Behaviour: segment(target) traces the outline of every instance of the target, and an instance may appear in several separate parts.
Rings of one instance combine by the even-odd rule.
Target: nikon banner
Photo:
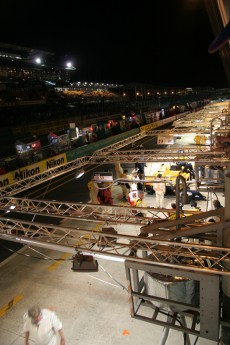
[[[46,171],[57,167],[67,163],[66,154],[64,153],[57,156],[52,157],[46,160],[41,161],[28,166],[22,167],[6,174],[0,175],[0,188],[6,187],[21,180],[37,175]]]

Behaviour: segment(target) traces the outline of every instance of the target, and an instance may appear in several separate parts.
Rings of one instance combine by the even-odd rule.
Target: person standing
[[[118,180],[120,178],[122,179],[131,180],[131,176],[129,174],[128,170],[121,167],[120,163],[115,163],[115,169]],[[119,183],[120,187],[121,185],[122,192],[122,196],[124,200],[128,201],[130,189],[130,185],[127,181],[126,183]]]
[[[34,340],[36,345],[58,345],[58,333],[60,337],[60,345],[65,345],[65,341],[64,334],[62,326],[62,322],[59,319],[55,312],[48,309],[41,309],[39,305],[35,305],[28,309],[28,311],[24,315],[24,325],[25,341],[25,345],[30,345],[29,339]]]
[[[98,184],[94,181],[93,177],[88,183],[89,196],[90,200],[89,202],[95,204],[99,204],[98,197],[98,193],[99,191]]]
[[[163,208],[164,206],[164,195],[166,191],[166,188],[165,183],[160,182],[156,182],[153,184],[153,188],[155,192],[156,196],[156,207],[159,208]],[[157,177],[158,180],[161,181],[162,174],[158,174]]]
[[[109,187],[105,189],[103,188],[106,187],[105,184],[101,184],[100,187],[102,189],[99,189],[97,198],[98,198],[99,203],[103,205],[113,205],[113,200],[111,188]]]
[[[145,179],[145,172],[144,168],[147,167],[146,163],[135,163],[135,169],[139,177],[139,179]]]
[[[123,195],[123,199],[128,200],[128,196],[130,191],[130,185],[127,181],[126,183],[121,183],[121,186]],[[131,178],[127,169],[124,169],[123,174],[122,173],[121,178],[130,180]]]
[[[146,163],[135,163],[135,169],[137,173],[140,180],[145,180],[145,172],[144,168],[147,167]],[[137,187],[138,185],[138,190],[144,190],[144,183],[142,182],[138,182]]]
[[[90,142],[90,135],[88,131],[86,131],[85,138],[85,142],[88,143]]]

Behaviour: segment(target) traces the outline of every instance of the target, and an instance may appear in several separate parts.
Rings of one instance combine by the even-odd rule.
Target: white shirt
[[[160,183],[155,183],[153,184],[153,188],[157,194],[158,193],[160,194],[162,194],[160,193],[165,194],[166,190],[166,188],[165,183],[162,183],[158,182]]]
[[[56,345],[57,343],[57,336],[56,332],[57,332],[62,329],[62,324],[55,313],[54,312],[47,309],[42,309],[41,314],[42,312],[42,318],[37,324],[33,324],[31,319],[28,315],[28,313],[27,312],[24,316],[24,332],[30,332],[29,337],[30,339],[35,341],[36,345]]]

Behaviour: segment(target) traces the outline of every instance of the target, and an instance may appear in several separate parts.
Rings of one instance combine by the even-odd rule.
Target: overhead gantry
[[[218,152],[205,150],[203,151],[188,147],[181,148],[175,148],[163,150],[142,150],[122,151],[111,153],[111,152],[107,155],[96,154],[92,156],[85,156],[45,171],[41,173],[31,174],[27,177],[22,179],[18,176],[17,180],[11,184],[6,179],[2,181],[2,187],[0,190],[0,196],[12,196],[62,175],[68,173],[74,172],[88,165],[103,164],[125,163],[148,162],[169,162],[192,161],[199,165],[207,165],[226,166],[229,162],[229,158],[225,152]],[[20,169],[23,173],[23,168]]]
[[[67,252],[73,255],[77,253],[87,253],[95,257],[119,260],[124,260],[130,296],[130,303],[131,315],[138,319],[177,329],[189,334],[193,334],[213,340],[218,340],[221,302],[219,293],[220,279],[230,276],[229,272],[224,263],[230,259],[230,248],[224,246],[224,234],[230,227],[230,222],[224,220],[224,209],[198,213],[188,211],[189,216],[180,218],[177,211],[176,220],[169,220],[168,209],[142,208],[144,216],[136,216],[136,207],[109,206],[41,200],[35,200],[13,197],[21,192],[62,175],[93,164],[104,164],[146,162],[166,162],[193,161],[197,164],[206,165],[228,166],[230,162],[229,157],[224,153],[211,151],[206,147],[179,147],[162,150],[145,150],[138,148],[124,151],[120,149],[145,137],[151,133],[144,132],[136,137],[125,140],[120,143],[96,152],[93,156],[80,158],[57,167],[50,169],[43,173],[16,180],[12,185],[4,184],[0,190],[0,238],[5,240],[18,242],[31,249],[35,247]],[[200,294],[199,305],[195,305],[166,299],[147,292],[144,279],[148,273],[174,277],[179,276],[186,280],[198,281],[200,285]],[[155,300],[171,305],[180,306],[180,312],[171,312],[170,317],[164,322],[157,319],[159,308],[155,308],[152,317],[138,314],[144,304]],[[217,223],[209,223],[204,220],[218,214],[222,220]],[[186,327],[184,316],[184,311],[192,317],[192,327]],[[134,235],[126,233],[120,229],[120,225],[130,226]],[[177,326],[171,320],[175,321],[178,313],[183,321],[181,327]],[[24,215],[30,215],[33,220],[27,221],[20,219]],[[160,131],[154,131],[150,135],[158,135]],[[40,216],[41,222],[36,222],[36,216]],[[197,332],[197,324],[200,320],[200,330]],[[93,227],[94,223],[98,224],[96,231]],[[210,294],[205,293],[209,288]]]
[[[137,208],[127,207],[66,203],[5,197],[1,199],[0,208],[4,215],[0,220],[0,239],[21,243],[30,251],[36,248],[53,250],[72,254],[74,263],[75,256],[88,254],[97,259],[104,259],[124,262],[130,299],[130,312],[132,317],[142,321],[146,321],[162,326],[166,329],[173,328],[187,334],[191,334],[213,340],[217,340],[219,336],[220,313],[221,299],[219,292],[220,280],[230,277],[230,273],[223,263],[230,260],[230,249],[223,246],[223,235],[226,229],[230,227],[230,222],[222,221],[218,223],[202,223],[203,219],[217,214],[223,217],[224,209],[200,213],[194,212],[189,216],[170,221],[167,215],[168,209],[141,208],[145,217],[136,217],[133,213]],[[198,302],[188,302],[187,295],[181,300],[176,297],[169,299],[157,293],[159,286],[155,292],[151,290],[157,282],[161,282],[163,276],[170,280],[174,277],[178,277],[178,290],[182,282],[190,285],[188,294],[195,293],[193,285],[199,284],[199,289],[196,293]],[[168,318],[164,320],[161,313],[164,309],[155,306],[159,304],[168,305]],[[34,216],[32,221],[25,221],[17,218],[17,213]],[[126,231],[128,224],[135,235],[130,235]],[[36,222],[36,216],[43,216],[43,222]],[[7,219],[8,211],[13,212],[15,216]],[[190,318],[191,322],[187,326],[185,316]],[[52,225],[52,217],[55,223],[59,220],[58,225]],[[170,284],[176,284],[175,278]],[[184,284],[182,292],[186,294]],[[166,285],[160,287],[165,291]],[[96,231],[95,227],[95,221],[98,225]],[[152,316],[148,309],[153,310]],[[178,324],[172,320],[179,320]]]
[[[221,260],[229,258],[230,254],[229,248],[223,248],[223,232],[225,228],[230,226],[230,222],[221,222],[217,224],[204,222],[204,219],[215,215],[223,216],[224,209],[201,212],[188,211],[189,216],[173,220],[166,216],[169,209],[140,208],[145,216],[135,217],[136,208],[131,207],[107,206],[87,204],[80,204],[43,201],[39,200],[29,200],[16,198],[2,200],[0,209],[5,212],[11,211],[15,215],[7,217],[7,212],[0,219],[0,238],[21,243],[25,245],[33,245],[68,252],[85,252],[121,258],[141,262],[159,264],[185,270],[193,269],[198,272],[207,272],[219,275],[230,273],[224,270]],[[135,235],[126,234],[124,227],[119,231],[119,224],[131,225]],[[17,215],[28,214],[35,216],[33,221],[27,221],[17,218]],[[98,229],[94,231],[89,221],[99,223]],[[211,241],[214,245],[204,245],[199,242]],[[36,216],[43,216],[43,222],[36,221]],[[59,220],[58,225],[52,225],[52,219]],[[158,217],[161,211],[165,218]],[[71,225],[64,222],[71,220]],[[115,230],[111,233],[111,227]]]

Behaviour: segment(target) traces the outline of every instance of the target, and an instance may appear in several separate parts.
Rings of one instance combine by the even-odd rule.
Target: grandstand
[[[65,129],[70,121],[84,125],[87,119],[92,119],[92,123],[96,123],[98,119],[105,119],[118,114],[130,115],[134,113],[138,114],[167,107],[172,114],[183,104],[190,103],[191,99],[202,100],[216,97],[216,90],[211,89],[203,90],[198,89],[188,93],[185,89],[148,85],[134,83],[126,85],[73,81],[76,71],[75,67],[71,68],[57,64],[55,54],[50,52],[3,43],[0,43],[0,101],[1,123],[1,147],[9,149],[8,155],[14,154],[14,148],[13,143],[17,140],[27,136],[36,135],[47,135],[49,130],[58,131]],[[39,65],[35,61],[37,57],[41,58]]]

